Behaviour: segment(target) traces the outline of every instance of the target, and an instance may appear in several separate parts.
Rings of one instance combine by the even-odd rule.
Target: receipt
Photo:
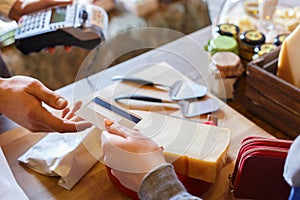
[[[17,183],[12,173],[5,157],[3,153],[1,147],[0,150],[0,196],[0,200],[14,199],[23,200],[28,200],[28,198],[24,192]]]

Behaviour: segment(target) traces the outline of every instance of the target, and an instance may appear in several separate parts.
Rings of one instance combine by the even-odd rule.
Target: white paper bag
[[[61,177],[58,184],[66,189],[70,190],[91,168],[102,156],[101,141],[101,131],[97,128],[93,127],[78,133],[50,133],[33,146],[18,159],[18,160],[37,172],[50,176],[59,176]]]

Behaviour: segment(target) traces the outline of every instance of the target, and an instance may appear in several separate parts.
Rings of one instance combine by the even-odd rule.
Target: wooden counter
[[[30,133],[22,128],[16,128],[0,135],[0,144],[18,183],[30,199],[93,199],[128,199],[112,185],[107,175],[105,167],[99,162],[79,181],[71,191],[66,190],[57,184],[59,178],[45,176],[37,173],[29,169],[18,163],[17,158],[20,156],[29,148],[46,134]],[[205,75],[203,70],[208,64],[208,58],[202,47],[210,37],[210,26],[187,36],[170,43],[158,49],[153,50],[137,57],[89,77],[89,81],[95,85],[91,87],[86,79],[82,79],[57,91],[71,101],[87,95],[111,84],[110,78],[114,75],[119,74],[126,73],[132,69],[141,70],[149,63],[156,63],[165,61],[182,73],[195,81],[200,82]],[[219,111],[215,113],[218,117],[221,125],[232,130],[232,135],[228,155],[228,159],[226,164],[220,173],[216,181],[201,198],[206,199],[232,199],[228,185],[228,175],[232,172],[237,152],[240,146],[241,141],[245,136],[253,135],[273,137],[227,105],[225,102],[220,102],[221,106]],[[101,77],[101,85],[96,85]]]

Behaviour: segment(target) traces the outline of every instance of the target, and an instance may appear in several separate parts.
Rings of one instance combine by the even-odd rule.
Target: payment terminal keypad
[[[18,34],[22,33],[26,33],[24,32],[28,31],[43,28],[45,27],[46,12],[42,12],[32,15],[23,16],[19,21],[19,25]]]

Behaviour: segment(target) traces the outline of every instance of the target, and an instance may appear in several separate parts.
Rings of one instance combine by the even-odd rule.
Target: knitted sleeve
[[[139,189],[138,195],[141,200],[199,200],[200,198],[190,195],[186,190],[182,184],[178,179],[174,169],[171,164],[164,164],[151,171],[144,179]]]

